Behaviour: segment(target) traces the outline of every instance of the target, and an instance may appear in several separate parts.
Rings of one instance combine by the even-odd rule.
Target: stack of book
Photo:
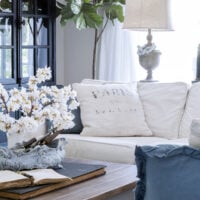
[[[8,170],[4,170],[0,171],[0,197],[3,197],[13,199],[26,199],[40,195],[51,191],[78,183],[98,176],[105,174],[105,165],[83,164],[79,163],[63,162],[63,168],[59,169],[43,169],[27,170],[16,172]]]

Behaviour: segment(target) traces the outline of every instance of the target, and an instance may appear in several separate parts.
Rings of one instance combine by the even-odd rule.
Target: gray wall
[[[60,25],[59,19],[57,19],[57,23],[56,40],[57,43],[56,48],[57,56],[56,54],[57,64],[57,71],[56,69],[57,77],[57,84],[67,85],[71,83],[78,82],[85,78],[92,78],[92,56],[94,37],[94,31],[91,29],[82,30],[80,31],[75,28],[74,24],[70,23],[64,26]]]

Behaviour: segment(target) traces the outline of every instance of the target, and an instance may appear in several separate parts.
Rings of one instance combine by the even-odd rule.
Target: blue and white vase
[[[25,141],[29,141],[30,139],[34,138],[38,139],[42,137],[46,134],[46,123],[41,123],[43,124],[39,124],[35,129],[30,130],[25,133],[17,133],[7,134],[8,148],[10,148],[14,147],[17,143],[21,143]]]

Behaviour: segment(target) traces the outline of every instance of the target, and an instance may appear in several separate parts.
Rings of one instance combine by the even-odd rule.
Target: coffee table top
[[[58,200],[90,200],[88,199],[97,200],[102,200],[127,191],[135,188],[137,179],[136,176],[136,165],[122,164],[98,161],[85,160],[69,159],[66,160],[72,162],[77,162],[89,164],[102,164],[108,166],[104,169],[106,170],[106,174],[86,181],[67,187],[54,191],[50,192],[34,198],[32,199],[43,200],[55,199]]]

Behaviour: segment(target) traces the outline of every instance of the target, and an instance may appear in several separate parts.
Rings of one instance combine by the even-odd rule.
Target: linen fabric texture
[[[96,79],[84,79],[80,82],[86,84],[98,84],[102,85],[109,84],[126,84],[135,83],[136,85],[136,82],[125,82],[111,81],[102,80]]]
[[[135,164],[135,147],[138,146],[149,145],[168,144],[185,145],[189,142],[187,138],[180,138],[173,140],[169,140],[164,138],[148,136],[143,137],[139,136],[123,137],[99,137],[85,136],[74,134],[62,134],[62,137],[65,137],[68,142],[66,146],[66,156],[69,157],[88,159],[92,160],[92,159],[108,161],[109,162],[125,163],[130,164]]]
[[[200,199],[200,192],[199,188],[200,176],[199,170],[200,162],[200,149],[196,149],[188,146],[162,145],[157,146],[137,146],[135,153],[136,159],[136,163],[138,170],[138,176],[140,179],[137,184],[136,191],[136,200],[179,200],[177,199],[186,200],[195,200]]]
[[[190,133],[190,127],[193,119],[200,118],[200,108],[199,104],[200,100],[200,83],[194,83],[191,87],[189,91],[189,92],[188,96],[184,113],[181,123],[180,128],[179,137],[184,138],[184,137],[188,137]]]
[[[196,148],[200,148],[200,120],[199,118],[197,119],[193,119],[190,127],[189,141],[189,145]]]
[[[137,84],[104,84],[106,85],[98,84],[85,84],[77,83],[73,84],[73,88],[77,91],[77,98],[80,103],[81,115],[81,119],[84,128],[80,135],[91,136],[132,136],[137,135],[148,136],[152,135],[151,131],[148,127],[145,121],[144,113],[140,99],[137,93]]]
[[[138,83],[138,92],[140,96],[141,101],[143,105],[146,121],[153,134],[153,136],[166,138],[167,139],[174,139],[178,138],[179,132],[180,124],[184,111],[184,106],[185,106],[188,89],[188,85],[182,82],[168,83],[161,83],[157,82],[153,83],[144,83],[140,82],[142,83]]]

